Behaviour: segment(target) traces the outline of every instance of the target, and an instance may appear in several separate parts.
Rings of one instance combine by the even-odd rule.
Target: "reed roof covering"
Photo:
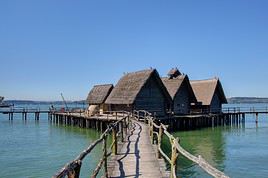
[[[108,96],[111,92],[113,88],[113,85],[111,84],[106,84],[102,85],[95,85],[89,93],[87,99],[87,103],[91,105],[96,105],[103,104],[107,98]]]
[[[147,82],[152,77],[154,78],[164,95],[170,103],[171,99],[167,90],[162,82],[156,69],[150,69],[148,70],[144,70],[125,74],[118,82],[117,84],[107,99],[105,103],[110,104],[132,104],[134,103],[137,96]]]
[[[194,103],[195,102],[197,101],[195,95],[191,86],[190,83],[189,79],[187,75],[179,75],[179,76],[175,78],[171,78],[165,77],[161,78],[171,97],[174,101],[174,99],[176,95],[182,87],[183,84],[187,85],[188,90],[190,98],[190,101]]]
[[[177,77],[181,75],[182,75],[180,71],[179,72],[178,68],[173,68],[168,72],[168,76],[171,78]]]
[[[227,100],[225,96],[224,91],[221,84],[220,80],[217,78],[212,78],[214,79],[200,80],[194,80],[190,81],[193,90],[198,102],[202,102],[202,105],[211,105],[212,100],[215,93],[219,91],[219,95],[218,95],[222,103],[227,103]]]

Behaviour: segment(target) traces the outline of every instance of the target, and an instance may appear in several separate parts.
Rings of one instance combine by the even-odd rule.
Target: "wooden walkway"
[[[156,158],[156,153],[151,142],[149,135],[149,130],[147,125],[143,123],[137,121],[133,121],[132,128],[129,132],[121,147],[122,148],[118,150],[118,154],[112,157],[108,164],[108,170],[110,177],[114,178],[129,177],[142,177],[146,178],[153,177],[159,178],[164,177],[169,177],[165,171],[165,164],[164,160]]]
[[[167,129],[167,126],[162,124],[159,125],[155,123],[151,113],[144,111],[135,111],[131,113],[124,111],[115,113],[116,119],[108,125],[106,129],[100,137],[100,138],[93,142],[72,161],[68,163],[59,171],[52,178],[62,178],[66,177],[71,178],[79,178],[81,166],[84,158],[91,153],[91,152],[97,145],[102,144],[102,157],[90,177],[92,178],[96,178],[102,169],[103,171],[103,177],[107,178],[109,177],[113,178],[130,177],[139,178],[137,177],[146,178],[164,178],[168,177],[172,178],[176,178],[176,165],[178,156],[182,155],[198,165],[209,174],[217,178],[229,178],[224,173],[213,167],[202,158],[201,155],[197,156],[192,155],[181,147],[179,139],[170,134]],[[168,137],[171,147],[171,157],[165,154],[161,147],[162,142],[162,138],[164,135]],[[58,123],[70,123],[70,119],[74,124],[76,120],[72,115],[67,115],[65,116],[57,114],[55,118]],[[82,125],[89,125],[83,121],[89,121],[94,119],[85,119],[81,118],[80,120]],[[112,142],[110,146],[108,144],[107,139],[110,134],[112,137]],[[166,171],[166,163],[170,164],[170,171]]]

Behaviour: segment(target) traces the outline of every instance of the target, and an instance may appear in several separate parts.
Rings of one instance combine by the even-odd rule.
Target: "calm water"
[[[8,115],[0,115],[0,173],[1,177],[50,177],[67,162],[73,159],[94,140],[98,138],[100,134],[94,130],[52,125],[47,120],[47,116],[42,114],[40,122],[35,122],[32,115],[26,122],[21,120],[21,115],[17,115],[12,122],[8,120]],[[210,163],[226,173],[228,175],[232,177],[268,177],[268,115],[259,115],[259,125],[257,127],[253,116],[248,116],[244,126],[236,127],[224,127],[210,128],[193,131],[177,132],[174,134],[181,139],[181,144],[188,150],[195,155],[200,154]],[[180,156],[178,162],[178,170],[180,177],[210,177],[197,166]],[[82,169],[81,177],[87,177],[95,167],[101,155],[101,148],[95,150],[91,156],[87,158],[83,164]],[[169,151],[167,139],[166,139],[165,150]],[[40,106],[44,108],[49,106]]]
[[[2,115],[1,113],[0,118],[0,173],[1,177],[17,178],[18,177],[24,178],[29,177],[50,177],[68,162],[72,160],[93,141],[97,139],[100,135],[100,133],[90,129],[83,129],[75,127],[57,126],[49,123],[46,114],[42,115],[39,122],[35,122],[33,115],[29,114],[26,122],[22,120],[21,114],[15,115],[13,121],[8,121],[8,115]],[[88,174],[91,173],[100,157],[101,153],[101,145],[99,149],[95,149],[92,155],[86,158],[81,171],[81,177],[88,177]],[[40,106],[44,108],[48,106]]]
[[[176,132],[174,135],[180,138],[184,148],[195,155],[201,155],[211,164],[231,177],[246,177],[250,178],[255,177],[268,177],[268,115],[259,115],[259,122],[256,126],[255,120],[255,116],[249,115],[246,118],[246,124],[238,127],[225,127],[209,128],[193,131]],[[180,155],[178,162],[178,167],[177,169],[180,177],[210,177],[196,165],[181,156]],[[263,106],[261,105],[240,105],[243,106]],[[168,150],[167,147],[164,149]]]

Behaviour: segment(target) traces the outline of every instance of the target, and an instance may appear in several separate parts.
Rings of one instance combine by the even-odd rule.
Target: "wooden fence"
[[[100,137],[100,138],[95,141],[86,149],[75,159],[69,163],[64,166],[60,171],[53,176],[53,178],[62,178],[67,176],[69,178],[79,178],[81,166],[84,158],[91,153],[92,150],[98,145],[102,143],[102,147],[103,153],[102,157],[91,175],[91,178],[95,178],[103,167],[104,173],[104,177],[108,178],[107,161],[108,157],[112,155],[116,155],[117,153],[118,136],[120,136],[122,142],[124,138],[124,133],[123,128],[128,128],[131,124],[131,119],[135,119],[139,121],[147,123],[149,127],[149,133],[151,140],[152,144],[157,144],[157,151],[156,156],[159,158],[163,157],[167,162],[170,166],[171,170],[170,178],[176,178],[176,162],[179,155],[180,154],[193,162],[197,164],[206,172],[214,177],[219,178],[229,178],[224,173],[218,170],[205,161],[201,156],[195,156],[191,154],[182,148],[180,144],[180,140],[172,135],[168,132],[168,126],[161,124],[157,124],[155,121],[155,117],[152,117],[152,114],[146,111],[134,111],[133,113],[125,112],[114,112],[116,116],[122,116],[122,118],[111,124],[108,127]],[[167,136],[170,142],[171,146],[171,157],[164,153],[162,149],[162,140],[163,134]],[[107,138],[109,134],[112,134],[112,143],[108,148],[107,142]]]
[[[181,147],[179,138],[176,138],[167,131],[168,126],[161,124],[159,124],[159,125],[155,123],[155,119],[156,118],[152,117],[152,114],[146,111],[134,111],[134,115],[139,121],[143,121],[149,125],[149,134],[151,138],[151,142],[152,144],[157,143],[157,157],[160,158],[162,157],[170,164],[171,170],[170,178],[176,178],[176,162],[180,152],[180,154],[181,154],[188,159],[197,164],[205,171],[212,176],[218,178],[229,178],[224,173],[218,170],[212,166],[201,157],[201,155],[197,156],[197,157],[191,154],[185,150]],[[161,147],[162,142],[162,138],[164,134],[168,137],[171,145],[171,158],[168,157],[164,152]]]
[[[69,178],[79,178],[81,166],[84,158],[91,153],[92,150],[98,145],[102,143],[102,149],[103,153],[102,157],[97,165],[97,166],[91,175],[91,178],[95,178],[103,167],[104,171],[104,177],[108,178],[107,162],[107,158],[112,155],[116,155],[117,153],[118,136],[120,136],[122,142],[126,134],[124,134],[124,128],[128,129],[131,124],[130,113],[126,112],[116,112],[116,115],[122,115],[123,117],[117,121],[109,125],[108,127],[98,139],[89,145],[89,147],[84,150],[78,157],[69,163],[64,166],[60,171],[53,176],[53,178],[62,178],[67,176]],[[107,145],[107,138],[110,133],[112,136],[112,142],[110,146]]]

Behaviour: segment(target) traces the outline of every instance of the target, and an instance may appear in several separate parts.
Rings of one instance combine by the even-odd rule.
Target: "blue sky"
[[[54,0],[39,1],[33,0],[0,0],[0,7],[0,94],[10,99],[60,100],[60,92],[64,94],[65,98],[70,100],[85,99],[88,92],[94,84],[109,83],[116,83],[123,73],[154,67],[159,71],[160,75],[165,76],[170,68],[177,67],[183,72],[189,75],[190,79],[202,79],[217,76],[221,79],[227,96],[253,96],[268,97],[268,69],[268,0],[250,0],[183,0],[114,0],[110,1],[98,0],[94,1]]]

